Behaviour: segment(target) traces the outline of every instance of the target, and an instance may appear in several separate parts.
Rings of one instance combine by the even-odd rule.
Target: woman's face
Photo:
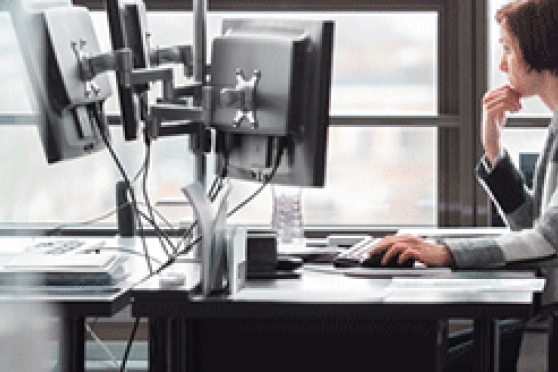
[[[517,38],[510,32],[504,20],[500,26],[501,34],[500,42],[503,49],[503,56],[499,67],[502,72],[506,74],[511,87],[519,93],[520,97],[528,97],[537,94],[538,90],[541,85],[541,74],[533,70],[530,73],[528,67],[524,60]]]

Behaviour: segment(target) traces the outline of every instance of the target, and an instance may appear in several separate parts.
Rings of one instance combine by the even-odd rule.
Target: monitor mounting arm
[[[78,62],[80,76],[82,80],[86,82],[86,97],[97,95],[99,91],[93,80],[97,75],[110,71],[116,71],[120,84],[127,88],[159,81],[163,83],[163,95],[159,103],[150,105],[146,125],[150,138],[155,139],[161,136],[181,135],[185,134],[197,136],[192,148],[198,148],[203,152],[209,151],[210,145],[207,141],[211,136],[205,135],[205,128],[209,126],[211,110],[211,87],[204,87],[202,94],[202,107],[188,107],[175,101],[181,90],[174,87],[173,67],[153,67],[141,69],[134,69],[131,49],[125,48],[108,53],[91,56],[86,49],[88,44],[83,40],[72,42],[72,48]],[[166,61],[191,61],[191,47],[175,47],[159,51],[159,62]],[[163,122],[173,122],[167,126],[163,126]]]
[[[99,54],[91,56],[86,49],[87,43],[84,39],[70,43],[78,62],[80,76],[83,81],[87,82],[85,96],[90,96],[98,93],[98,89],[93,81],[95,77],[108,71],[116,71],[121,85],[128,87],[158,81],[163,81],[163,93],[165,98],[170,100],[174,98],[173,78],[173,70],[169,67],[162,67],[143,69],[133,69],[133,58],[131,50],[126,48],[107,53]]]
[[[110,70],[116,70],[118,64],[123,69],[128,65],[132,65],[132,55],[130,50],[124,49],[109,53],[92,56],[87,50],[87,41],[82,39],[71,42],[71,47],[74,53],[78,63],[78,70],[81,80],[86,82],[85,95],[88,98],[99,94],[100,90],[93,80],[97,76],[100,74]]]
[[[174,46],[162,48],[160,47],[156,47],[151,49],[149,54],[150,62],[152,66],[158,66],[169,63],[181,63],[184,67],[185,71],[185,75],[189,76],[193,67],[193,54],[191,45],[183,45],[181,46]]]
[[[187,78],[191,78],[193,74],[193,49],[191,45],[180,45],[178,46],[172,46],[163,48],[159,47],[151,48],[149,53],[151,66],[159,66],[170,63],[182,64],[184,70],[184,74]],[[174,87],[172,96],[176,98],[184,97],[199,96],[201,95],[202,84],[198,82],[194,82],[183,86]]]

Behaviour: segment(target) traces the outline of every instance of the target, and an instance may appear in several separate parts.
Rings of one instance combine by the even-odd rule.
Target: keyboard
[[[31,286],[61,286],[66,287],[89,286],[111,286],[116,284],[127,276],[125,268],[126,256],[116,252],[102,252],[107,243],[107,238],[85,238],[58,237],[54,238],[42,238],[26,246],[23,251],[1,266],[0,275],[0,286],[26,285]]]
[[[127,275],[124,265],[125,257],[112,253],[62,255],[41,253],[37,254],[30,254],[19,255],[3,266],[0,272],[0,285],[7,286],[21,285],[73,286],[107,286],[116,284]]]
[[[363,261],[369,257],[369,252],[373,245],[381,239],[369,236],[365,236],[359,241],[353,245],[337,255],[333,259],[333,265],[339,268],[358,267],[362,265]]]
[[[49,239],[35,243],[25,248],[24,252],[29,253],[48,254],[59,255],[85,251],[91,252],[101,248],[104,244],[104,240],[100,239]]]

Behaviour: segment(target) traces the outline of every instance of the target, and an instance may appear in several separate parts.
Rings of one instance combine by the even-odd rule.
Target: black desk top
[[[301,278],[263,281],[248,281],[247,286],[234,295],[217,296],[206,298],[192,294],[200,271],[196,264],[180,263],[172,268],[187,273],[186,285],[178,287],[162,287],[158,277],[153,277],[132,289],[133,299],[132,312],[135,316],[178,317],[323,317],[392,318],[485,318],[530,317],[533,311],[533,293],[537,291],[528,289],[538,281],[533,273],[521,272],[452,272],[444,278],[426,278],[422,281],[416,278],[378,279],[348,277],[339,272],[328,273],[308,268],[302,270]]]

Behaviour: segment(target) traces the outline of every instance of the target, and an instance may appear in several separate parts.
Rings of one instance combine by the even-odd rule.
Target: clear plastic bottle
[[[273,201],[272,218],[272,228],[276,231],[277,235],[278,244],[282,245],[287,244],[299,245],[304,243],[304,226],[302,212],[302,189],[298,187],[278,186],[274,185],[272,188]]]

